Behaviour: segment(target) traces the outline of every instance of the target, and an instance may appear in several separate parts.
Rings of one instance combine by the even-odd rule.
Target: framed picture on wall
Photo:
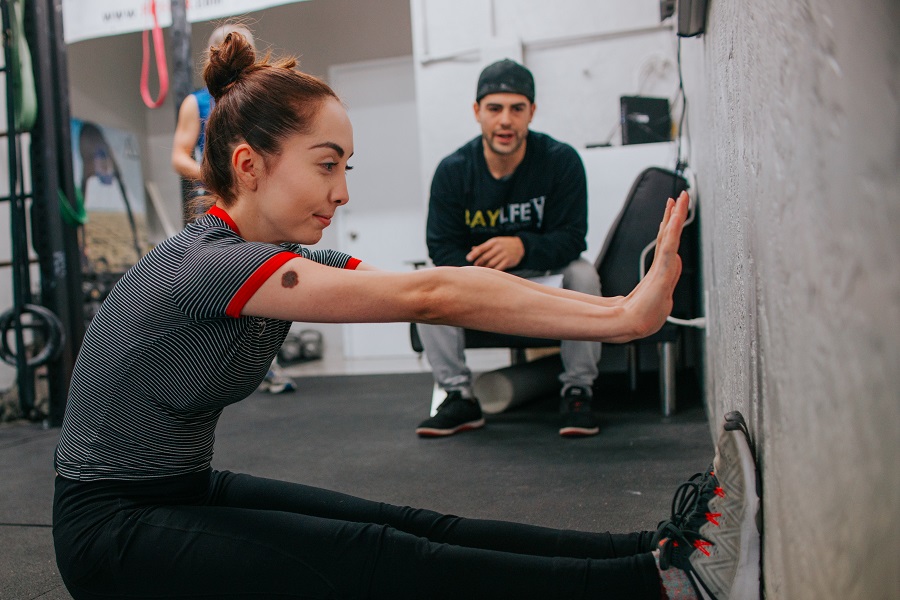
[[[97,272],[123,272],[138,261],[147,250],[145,198],[138,140],[135,134],[104,126],[89,121],[71,119],[72,132],[74,179],[85,214],[81,239],[83,269],[86,273]]]

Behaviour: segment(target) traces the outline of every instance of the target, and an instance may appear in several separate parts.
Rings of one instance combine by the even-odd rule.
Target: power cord
[[[677,54],[678,92],[673,102],[673,106],[680,97],[682,103],[676,145],[676,153],[675,174],[679,177],[684,177],[688,164],[687,158],[682,156],[682,141],[685,136],[685,127],[688,104],[683,82],[681,52],[681,38],[680,35],[677,39]],[[669,316],[667,322],[677,325],[704,329],[706,325],[706,317],[700,317],[689,319],[682,319]],[[642,250],[640,258],[640,280],[645,276],[646,257],[656,246],[655,239]],[[685,227],[695,221],[698,198],[692,194],[688,217],[685,222]],[[676,176],[672,181],[678,181]]]
[[[677,325],[697,328],[703,330],[706,326],[706,317],[699,317],[691,319],[682,319],[670,316],[667,317],[667,322]],[[640,266],[640,280],[642,280],[646,274],[645,267],[647,255],[656,247],[656,240],[654,240],[644,248],[641,253],[639,262]],[[688,217],[685,222],[685,226],[689,225],[695,219],[695,209],[693,199],[692,200]]]
[[[681,48],[681,37],[677,37],[677,47],[676,56],[677,58],[678,90],[676,97],[673,101],[673,106],[680,97],[682,104],[679,118],[678,133],[676,143],[676,156],[675,173],[679,176],[683,174],[688,165],[687,159],[682,156],[682,141],[685,136],[685,127],[688,103],[685,91],[682,71]]]

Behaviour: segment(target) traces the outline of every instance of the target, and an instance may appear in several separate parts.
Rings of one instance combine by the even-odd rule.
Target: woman
[[[205,126],[214,103],[208,89],[204,86],[185,97],[179,109],[173,141],[171,160],[172,167],[190,187],[189,196],[192,199],[207,193],[200,181],[200,163],[205,143]],[[276,356],[258,389],[275,394],[295,391],[296,386],[293,380],[284,374]],[[229,32],[237,32],[244,36],[248,44],[254,49],[253,35],[246,26],[236,23],[227,23],[216,28],[209,36],[207,47],[220,46]],[[201,201],[189,201],[188,206],[199,213],[188,211],[187,215],[190,221],[197,214],[202,214],[208,207]]]
[[[294,61],[257,61],[252,47],[240,33],[231,33],[220,46],[211,48],[204,76],[216,103],[208,122],[202,176],[214,205],[181,233],[159,245],[122,278],[91,324],[78,358],[56,458],[54,536],[60,573],[74,598],[438,598],[600,597],[659,598],[663,588],[650,532],[616,535],[556,531],[524,525],[461,519],[421,510],[389,506],[305,486],[210,469],[216,421],[225,405],[244,399],[256,389],[293,322],[418,322],[452,324],[536,336],[621,342],[649,334],[664,323],[680,268],[677,246],[689,199],[669,200],[660,230],[655,262],[644,280],[629,297],[604,299],[535,285],[490,269],[456,268],[384,273],[340,252],[307,250],[296,244],[314,244],[348,197],[345,177],[353,150],[352,129],[343,105],[324,82],[294,70]],[[715,477],[709,472],[692,485],[700,492],[696,507],[705,509]],[[687,536],[691,525],[677,519],[666,539]],[[687,582],[687,567],[666,572]]]

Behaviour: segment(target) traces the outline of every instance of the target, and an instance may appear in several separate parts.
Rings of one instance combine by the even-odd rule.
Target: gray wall
[[[711,2],[707,35],[683,41],[682,54],[688,95],[692,165],[697,174],[702,208],[706,283],[709,294],[708,401],[716,424],[725,410],[740,409],[749,418],[761,459],[764,489],[764,573],[768,598],[896,598],[900,590],[895,548],[900,509],[900,357],[900,77],[900,5],[894,0],[855,1],[760,0],[752,3]]]

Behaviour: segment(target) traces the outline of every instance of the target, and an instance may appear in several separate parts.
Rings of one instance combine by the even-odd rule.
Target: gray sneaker
[[[273,361],[263,381],[258,388],[259,391],[266,392],[273,394],[280,394],[295,391],[297,386],[292,379],[284,374],[276,361]]]
[[[451,391],[439,407],[435,416],[425,420],[417,427],[416,432],[420,437],[440,437],[452,435],[459,432],[483,427],[485,423],[479,402],[476,398],[464,398],[460,391]]]
[[[760,596],[760,534],[757,520],[759,509],[759,496],[756,470],[746,425],[741,414],[734,412],[728,415],[718,441],[712,469],[681,485],[675,496],[672,519],[662,522],[656,536],[660,553],[660,566],[664,569],[674,566],[686,572],[699,598],[706,600],[758,600]]]

